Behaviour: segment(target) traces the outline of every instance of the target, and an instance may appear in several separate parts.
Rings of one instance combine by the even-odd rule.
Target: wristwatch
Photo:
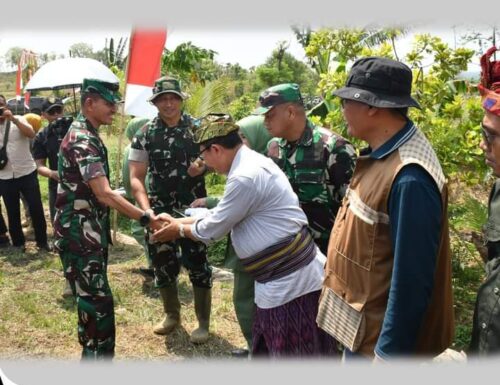
[[[139,222],[141,226],[145,227],[146,226],[150,223],[151,218],[150,213],[149,211],[144,211],[140,218],[139,217]]]
[[[184,225],[181,223],[179,226],[179,234],[181,238],[185,238]]]

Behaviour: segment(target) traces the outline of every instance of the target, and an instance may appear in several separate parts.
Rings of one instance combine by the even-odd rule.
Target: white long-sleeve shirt
[[[307,222],[307,218],[299,205],[299,201],[286,176],[272,160],[261,155],[243,145],[236,154],[228,174],[224,195],[217,206],[208,212],[205,217],[197,220],[192,227],[194,237],[207,244],[220,239],[230,232],[233,245],[239,258],[245,259],[292,235],[296,235]],[[320,289],[324,273],[323,269],[326,259],[316,246],[316,257],[312,262],[298,270],[282,278],[265,283],[255,282],[255,303],[261,308],[270,308],[282,305],[300,296]]]

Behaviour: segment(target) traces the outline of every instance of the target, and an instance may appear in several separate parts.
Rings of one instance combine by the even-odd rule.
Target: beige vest
[[[363,156],[358,158],[354,174],[330,236],[324,283],[317,320],[318,325],[350,349],[372,357],[381,329],[387,304],[394,258],[391,243],[387,203],[393,182],[401,168],[409,164],[417,164],[423,167],[434,179],[442,197],[443,221],[436,265],[433,293],[417,339],[416,354],[437,355],[451,344],[454,333],[454,321],[451,276],[451,260],[447,213],[447,190],[446,181],[437,158],[430,144],[418,129],[409,140],[382,160]]]

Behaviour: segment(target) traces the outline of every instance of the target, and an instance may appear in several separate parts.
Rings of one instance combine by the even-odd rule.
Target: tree
[[[88,44],[83,42],[79,42],[74,44],[70,46],[69,51],[69,57],[86,58],[94,58],[95,54],[92,47]]]
[[[413,50],[407,54],[405,61],[413,70],[414,77],[413,92],[423,109],[410,109],[410,116],[428,137],[436,151],[447,176],[459,178],[470,183],[477,183],[485,175],[486,167],[480,155],[479,144],[481,134],[479,128],[481,109],[476,93],[469,95],[470,87],[457,87],[456,77],[460,72],[465,70],[473,55],[473,50],[462,48],[452,49],[439,38],[425,34],[416,36],[413,45]],[[330,96],[333,90],[341,88],[345,83],[348,71],[347,65],[362,56],[380,56],[396,59],[389,34],[389,40],[384,39],[367,44],[367,38],[374,37],[360,30],[347,30],[340,32],[322,30],[317,34],[313,32],[306,53],[315,59],[328,57],[340,61],[332,66],[330,62],[328,72],[320,75],[319,90],[324,97],[330,112],[320,122],[345,135],[345,124],[342,116],[339,99]]]
[[[289,45],[284,42],[279,42],[277,47],[263,65],[258,66],[255,71],[258,89],[262,90],[277,84],[291,82],[298,83],[303,93],[314,93],[318,79],[317,75],[305,64],[286,51]]]
[[[107,66],[110,68],[115,67],[124,71],[127,57],[125,54],[125,49],[127,45],[128,38],[120,37],[118,44],[115,48],[114,38],[105,39],[105,45],[104,52],[99,54],[99,60],[103,62]]]
[[[198,83],[205,84],[206,81],[213,80],[217,77],[216,74],[219,69],[214,62],[214,57],[217,52],[212,50],[201,48],[194,45],[190,42],[186,42],[179,45],[172,51],[165,49],[162,61],[162,72],[180,78],[185,84],[194,83]]]
[[[12,67],[16,67],[17,68],[18,63],[21,57],[24,48],[18,47],[13,47],[9,49],[8,49],[5,55],[7,64]]]

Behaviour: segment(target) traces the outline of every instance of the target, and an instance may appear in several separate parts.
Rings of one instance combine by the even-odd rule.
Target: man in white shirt
[[[0,170],[0,193],[3,197],[7,212],[10,234],[12,245],[24,252],[25,246],[25,239],[22,229],[20,215],[20,194],[22,193],[26,199],[33,224],[37,246],[41,249],[50,251],[47,241],[46,223],[41,198],[35,163],[30,150],[30,139],[34,138],[36,133],[25,117],[14,115],[6,106],[6,98],[0,94],[0,142],[2,146],[7,127],[10,124],[8,140],[6,145],[8,161],[4,168]]]
[[[320,287],[322,283],[325,258],[314,243],[307,227],[307,219],[285,175],[273,161],[243,145],[238,133],[239,128],[228,115],[210,114],[203,118],[200,127],[194,135],[207,166],[219,173],[228,175],[224,194],[218,205],[202,218],[190,218],[176,219],[161,213],[162,218],[170,221],[169,225],[155,232],[154,239],[161,242],[186,237],[208,244],[221,238],[230,232],[235,251],[245,268],[255,279],[255,301],[257,306],[253,329],[252,355],[291,356],[329,355],[335,353],[335,344],[332,338],[318,328],[315,322]]]

